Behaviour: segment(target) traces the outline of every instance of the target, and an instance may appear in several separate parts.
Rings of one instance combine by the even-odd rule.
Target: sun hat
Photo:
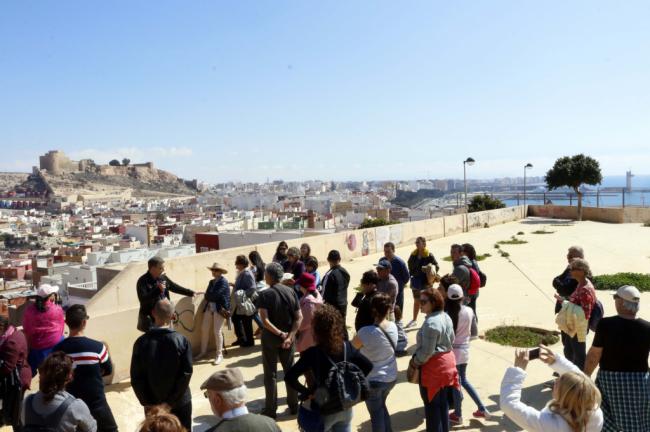
[[[213,263],[211,267],[206,267],[210,270],[216,270],[220,271],[224,274],[228,273],[228,271],[222,266],[218,263],[217,262]]]

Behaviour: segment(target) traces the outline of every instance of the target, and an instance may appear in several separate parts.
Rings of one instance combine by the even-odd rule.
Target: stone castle
[[[91,159],[83,159],[79,161],[74,161],[68,158],[63,151],[56,150],[52,150],[47,153],[39,157],[40,170],[45,170],[48,174],[55,175],[62,175],[68,173],[75,173],[91,171],[95,171],[102,175],[120,175],[126,169],[141,171],[154,171],[154,166],[152,162],[148,162],[140,164],[131,164],[127,167],[122,166],[98,165]]]

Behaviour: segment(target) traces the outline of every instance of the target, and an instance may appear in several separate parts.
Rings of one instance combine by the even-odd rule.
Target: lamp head
[[[476,162],[475,161],[473,158],[469,157],[462,163],[472,166],[470,165],[472,165]]]
[[[531,168],[534,166],[530,163],[527,163],[524,168],[526,169]]]

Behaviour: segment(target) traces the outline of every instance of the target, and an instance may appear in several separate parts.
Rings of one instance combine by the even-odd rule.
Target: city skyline
[[[471,156],[478,162],[466,172],[469,179],[523,176],[523,165],[533,163],[527,175],[542,177],[558,157],[584,152],[600,161],[604,176],[623,175],[629,168],[640,177],[650,164],[649,98],[650,57],[642,55],[650,49],[650,31],[645,22],[650,3],[633,0],[622,5],[600,2],[525,4],[507,1],[485,4],[388,3],[194,3],[191,8],[170,3],[151,6],[120,1],[104,6],[76,1],[66,3],[42,2],[37,9],[25,3],[2,4],[0,16],[0,85],[5,103],[0,104],[0,143],[9,152],[0,162],[1,171],[29,171],[41,153],[60,148],[74,159],[91,158],[101,163],[126,157],[135,162],[149,161],[180,176],[212,183],[228,181],[263,182],[268,177],[290,181],[318,178],[346,181],[378,179],[462,178],[462,160]]]

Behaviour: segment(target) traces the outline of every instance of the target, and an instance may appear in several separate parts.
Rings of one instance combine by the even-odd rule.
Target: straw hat
[[[210,270],[216,270],[220,271],[224,274],[228,273],[228,271],[223,267],[217,263],[216,262],[210,267],[206,267]]]

